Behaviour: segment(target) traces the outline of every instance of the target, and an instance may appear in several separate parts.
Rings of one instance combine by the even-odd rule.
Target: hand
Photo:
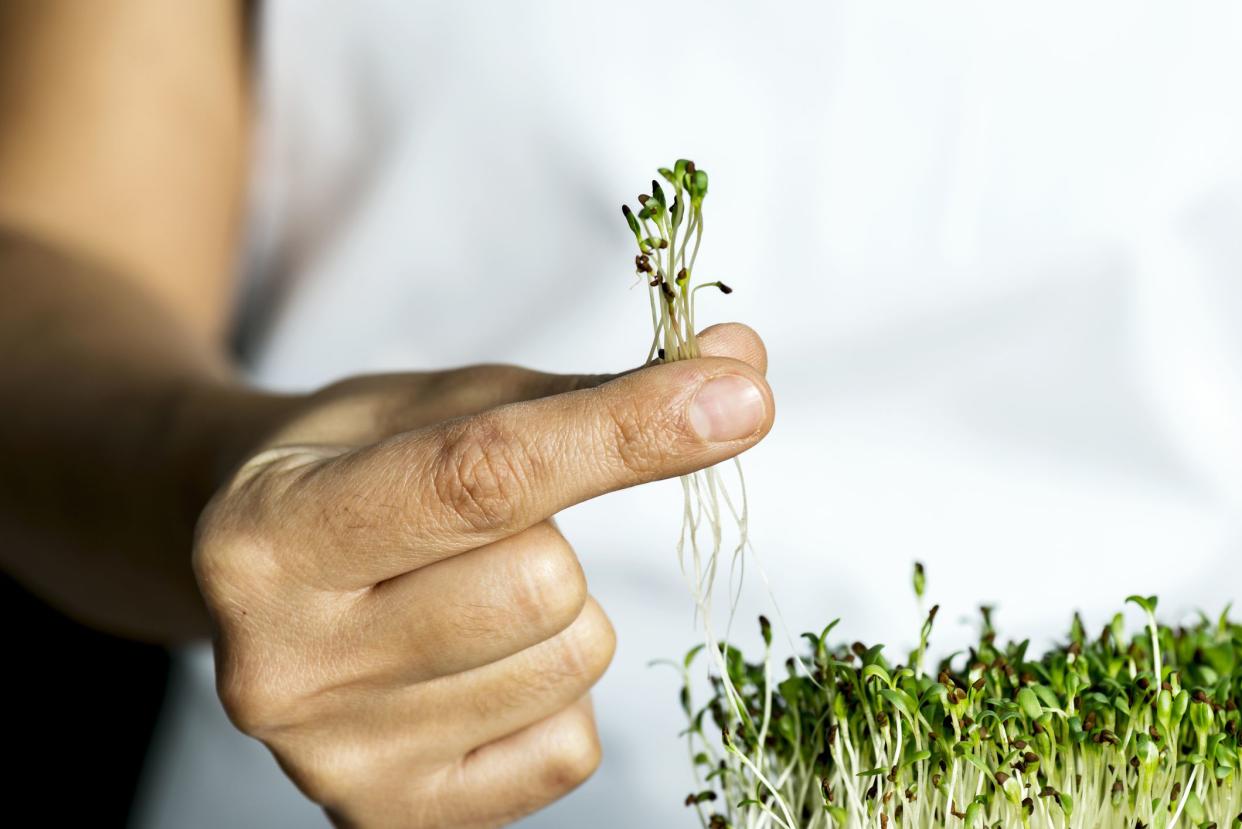
[[[504,825],[565,795],[593,772],[601,756],[587,692],[611,661],[615,635],[601,608],[588,595],[579,560],[550,517],[571,504],[613,490],[710,466],[751,447],[769,431],[774,411],[761,340],[747,328],[727,324],[703,333],[704,359],[649,367],[617,377],[561,377],[504,367],[353,379],[321,391],[238,471],[201,516],[195,554],[196,575],[215,624],[218,691],[235,725],[266,743],[294,782],[341,827],[492,827]]]

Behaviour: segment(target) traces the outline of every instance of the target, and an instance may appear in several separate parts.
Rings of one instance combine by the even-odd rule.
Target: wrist
[[[186,523],[193,526],[202,510],[218,489],[229,480],[236,468],[303,405],[304,396],[271,393],[231,381],[216,379],[199,379],[185,384],[173,394],[169,415],[171,424],[162,454],[173,470],[177,470],[176,478],[184,483],[183,500]]]

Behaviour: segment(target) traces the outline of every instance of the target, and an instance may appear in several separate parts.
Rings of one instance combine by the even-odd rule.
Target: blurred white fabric
[[[242,351],[258,383],[304,390],[353,373],[506,361],[557,371],[607,371],[640,362],[648,345],[646,298],[632,285],[632,242],[619,211],[659,166],[688,155],[712,174],[700,274],[726,279],[736,293],[702,300],[701,320],[745,320],[766,337],[779,413],[773,434],[744,459],[752,494],[753,536],[794,634],[842,616],[841,636],[907,645],[919,623],[907,587],[911,560],[927,562],[930,598],[943,604],[936,644],[946,651],[966,640],[976,606],[996,603],[1000,627],[1046,645],[1077,608],[1096,626],[1131,593],[1158,593],[1168,619],[1197,606],[1219,610],[1242,586],[1242,66],[1242,14],[1236,4],[905,2],[398,2],[268,1],[265,5],[252,234],[239,310]],[[620,637],[615,663],[595,693],[606,760],[583,789],[521,825],[548,829],[692,826],[681,801],[690,785],[673,674],[645,667],[651,658],[677,656],[694,642],[691,607],[673,555],[681,490],[673,482],[609,496],[570,510],[560,519]],[[261,746],[230,729],[215,699],[206,649],[185,653],[149,771],[139,828],[322,826]]]

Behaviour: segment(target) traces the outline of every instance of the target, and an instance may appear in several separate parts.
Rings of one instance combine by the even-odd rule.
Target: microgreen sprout
[[[701,356],[696,330],[696,298],[700,290],[712,288],[729,295],[733,289],[720,281],[696,282],[696,268],[704,230],[703,204],[708,192],[709,176],[691,160],[681,158],[670,168],[660,168],[657,173],[670,187],[668,194],[658,180],[652,180],[650,191],[637,196],[638,211],[625,204],[621,210],[638,248],[633,264],[641,282],[646,283],[653,335],[645,361],[675,362]],[[731,690],[712,622],[712,600],[719,562],[725,546],[726,523],[734,529],[730,572],[732,581],[731,622],[744,571],[743,553],[747,550],[749,513],[742,465],[735,459],[736,495],[717,466],[682,477],[682,525],[677,545],[678,558],[695,603],[697,615],[704,632],[704,646],[716,664],[732,709],[742,711],[742,701]]]
[[[1029,641],[999,643],[986,607],[978,643],[926,671],[920,665],[937,612],[930,610],[908,664],[892,664],[881,646],[831,644],[828,637],[836,621],[820,633],[802,634],[809,647],[802,663],[787,661],[783,678],[773,679],[770,626],[763,618],[764,659],[749,663],[734,646],[719,646],[726,677],[711,673],[711,698],[700,707],[692,699],[691,669],[702,645],[684,659],[682,703],[690,724],[685,733],[701,789],[687,799],[708,829],[829,829],[939,829],[945,827],[988,829],[1238,829],[1242,824],[1242,758],[1239,753],[1242,688],[1242,628],[1227,616],[1173,628],[1157,622],[1155,597],[1131,597],[1147,616],[1145,630],[1130,637],[1120,613],[1093,638],[1076,615],[1066,641],[1037,658],[1028,654]],[[913,576],[916,593],[923,593],[926,577],[920,567]]]
[[[733,292],[730,287],[718,281],[693,285],[693,280],[704,229],[703,203],[708,191],[708,175],[690,160],[680,159],[672,169],[660,168],[657,173],[673,187],[671,203],[658,180],[651,180],[651,192],[638,195],[639,211],[635,211],[623,204],[622,211],[639,249],[634,264],[639,277],[647,282],[653,332],[653,338],[647,358],[648,362],[657,357],[666,362],[700,357],[695,328],[695,295],[699,289],[713,287],[727,294]]]

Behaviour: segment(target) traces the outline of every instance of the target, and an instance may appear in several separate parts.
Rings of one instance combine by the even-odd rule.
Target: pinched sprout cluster
[[[728,680],[711,671],[713,697],[700,707],[692,698],[690,671],[702,645],[686,656],[681,701],[690,722],[686,734],[700,789],[686,798],[706,828],[783,827],[787,829],[933,827],[1037,827],[1051,829],[1236,829],[1242,825],[1238,705],[1242,690],[1242,628],[1224,615],[1175,628],[1156,622],[1156,597],[1131,597],[1148,619],[1145,629],[1130,636],[1121,614],[1091,636],[1076,615],[1064,644],[1036,658],[1025,641],[1000,644],[985,608],[980,639],[971,649],[925,669],[922,663],[937,609],[927,615],[917,647],[904,664],[893,664],[880,646],[831,644],[833,622],[819,634],[805,633],[808,652],[773,671],[771,624],[760,618],[765,658],[749,663],[734,646],[718,645]],[[916,569],[915,588],[922,594],[922,569]]]
[[[676,362],[701,356],[695,328],[695,296],[700,289],[715,288],[728,295],[733,290],[721,281],[696,282],[694,276],[704,230],[703,204],[708,191],[708,174],[691,160],[680,159],[670,168],[658,168],[658,174],[669,186],[668,193],[658,180],[651,180],[651,192],[638,195],[638,212],[625,205],[621,209],[638,248],[633,264],[641,281],[646,283],[653,331],[646,361]],[[678,559],[695,605],[697,619],[704,633],[704,645],[724,680],[724,693],[739,702],[732,694],[712,625],[714,587],[721,561],[728,554],[731,575],[742,576],[743,555],[748,548],[748,503],[742,464],[735,458],[731,463],[735,475],[726,476],[715,466],[682,476],[681,528],[676,547]]]
[[[732,289],[718,281],[694,285],[693,277],[704,230],[703,203],[708,191],[708,175],[692,161],[680,158],[672,168],[660,168],[657,173],[670,185],[671,191],[668,195],[657,179],[651,181],[651,192],[638,195],[639,211],[635,211],[623,204],[622,211],[639,249],[634,262],[637,273],[647,282],[654,336],[647,361],[657,356],[666,362],[699,356],[694,323],[694,294],[701,288],[714,287],[727,294]]]

